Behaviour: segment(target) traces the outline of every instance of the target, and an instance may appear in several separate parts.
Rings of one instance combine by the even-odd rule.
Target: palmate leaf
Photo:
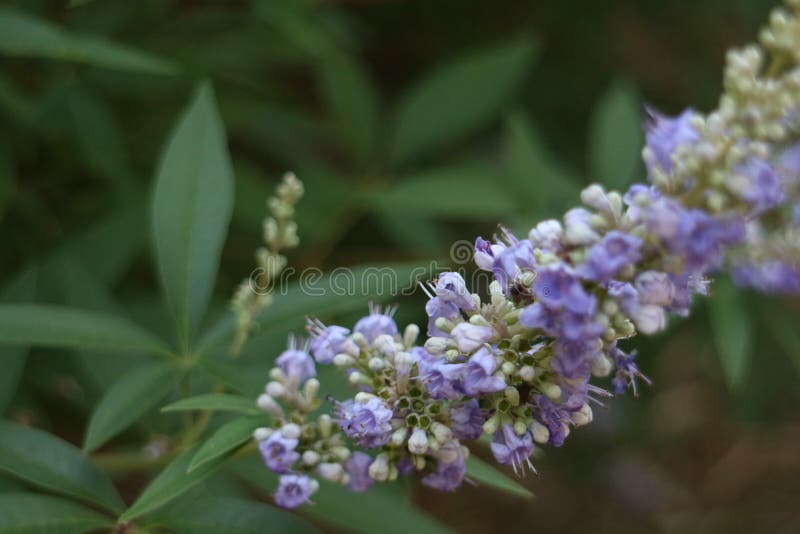
[[[234,498],[215,497],[206,498],[167,510],[157,516],[154,522],[156,525],[165,526],[177,532],[191,532],[197,534],[212,534],[225,533],[248,534],[272,533],[301,534],[318,532],[316,528],[292,513],[257,502]]]
[[[189,473],[188,469],[191,460],[197,452],[197,445],[185,451],[178,456],[153,479],[134,503],[121,515],[120,520],[125,521],[132,520],[158,509],[175,499],[214,473],[227,458],[219,457],[212,461],[205,463],[200,467]]]
[[[740,386],[746,370],[751,351],[751,330],[752,326],[747,304],[743,293],[727,279],[718,279],[713,286],[713,296],[710,300],[710,318],[713,330],[714,339],[720,358],[723,373],[729,388],[733,391]]]
[[[467,473],[467,477],[472,480],[482,483],[493,488],[507,492],[521,497],[530,498],[534,496],[528,489],[485,462],[472,455],[466,460]]]
[[[167,303],[174,317],[178,339],[182,349],[187,350],[195,327],[204,314],[214,286],[221,252],[233,208],[233,175],[228,153],[224,128],[217,111],[211,86],[205,82],[199,86],[191,102],[179,119],[164,149],[158,169],[152,207],[153,227],[158,268]]]
[[[416,508],[410,503],[404,489],[398,484],[374,484],[367,492],[355,494],[343,487],[322,481],[320,490],[313,495],[314,505],[300,508],[298,512],[347,531],[368,534],[379,532],[386,534],[440,534],[452,532],[449,528]],[[278,484],[277,476],[266,468],[258,457],[236,459],[231,465],[234,472],[263,493],[271,492]]]
[[[113,521],[92,510],[86,508],[74,502],[59,498],[43,495],[19,492],[0,493],[0,533],[73,534],[77,532],[87,532],[101,529],[108,530],[113,526]]]
[[[521,85],[534,57],[535,45],[529,38],[515,38],[500,46],[458,60],[444,66],[424,78],[407,92],[399,103],[395,113],[395,125],[390,157],[391,162],[397,165],[458,140],[480,128],[490,121]]]
[[[110,315],[61,306],[41,304],[0,304],[0,345],[23,346],[38,346],[81,349],[97,349],[111,351],[134,351],[158,354],[164,354],[170,352],[168,346],[147,331],[124,319]]]
[[[109,41],[104,38],[67,32],[47,22],[22,12],[9,8],[0,8],[0,54],[27,57],[37,57],[73,61],[118,70],[162,75],[177,73],[177,68],[169,62],[146,53]]]
[[[235,412],[248,415],[256,415],[262,413],[257,407],[253,399],[242,396],[229,394],[206,394],[179,400],[166,406],[161,409],[162,412],[191,411],[197,410],[220,411],[226,411]]]
[[[252,440],[254,430],[266,423],[263,418],[247,417],[235,419],[221,426],[205,441],[201,445],[191,460],[188,470],[191,473],[207,464],[230,454]]]
[[[180,372],[173,363],[147,363],[121,376],[115,383],[111,385],[92,413],[84,443],[84,451],[91,452],[119,433],[151,409],[159,404],[166,395],[176,386]]]
[[[119,511],[123,508],[123,504],[110,479],[95,466],[90,459],[74,446],[46,432],[0,420],[0,468],[33,484],[55,492],[92,502],[110,510]]]

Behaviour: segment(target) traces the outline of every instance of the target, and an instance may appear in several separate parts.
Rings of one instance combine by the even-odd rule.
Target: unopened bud
[[[416,428],[412,433],[408,441],[408,450],[413,454],[421,455],[426,453],[428,449],[428,440],[426,431],[420,428]]]
[[[446,351],[448,346],[448,339],[441,337],[429,337],[425,342],[424,347],[430,354],[435,355],[439,355]]]
[[[440,443],[446,443],[452,439],[452,432],[450,428],[443,424],[438,422],[434,422],[431,426],[431,431],[435,439]]]
[[[415,345],[419,335],[420,331],[419,327],[414,323],[407,325],[404,331],[403,338],[403,342],[406,349],[410,348]]]
[[[541,391],[551,400],[559,400],[562,394],[561,389],[558,385],[551,383],[543,383],[540,387]]]
[[[407,433],[407,428],[401,427],[393,432],[391,436],[391,440],[392,444],[398,447],[402,446],[406,439]]]
[[[580,410],[571,414],[571,419],[574,424],[578,427],[583,426],[592,422],[593,418],[593,413],[591,407],[585,403]]]
[[[320,460],[320,455],[316,451],[308,450],[302,454],[302,461],[305,465],[310,466],[316,465]]]
[[[380,481],[386,481],[389,476],[389,464],[387,456],[384,454],[379,454],[368,468],[368,474],[373,480]]]
[[[253,436],[256,441],[263,441],[269,438],[273,431],[273,430],[268,428],[262,427],[256,428],[253,433]]]
[[[351,356],[347,354],[341,353],[335,356],[333,360],[334,365],[338,367],[349,367],[355,364],[355,359]]]
[[[333,482],[339,482],[344,472],[342,465],[338,463],[333,463],[326,462],[318,464],[317,473],[324,479]]]
[[[548,428],[537,421],[533,421],[531,424],[531,430],[534,441],[540,444],[544,444],[548,443],[550,437],[550,433]]]
[[[265,389],[266,393],[272,397],[280,398],[284,396],[286,392],[286,388],[280,383],[275,381],[271,381],[266,385]]]
[[[520,369],[519,374],[522,380],[529,383],[533,381],[536,375],[535,367],[530,366],[524,366]]]
[[[301,433],[301,429],[299,425],[293,423],[289,423],[284,425],[280,430],[283,435],[287,438],[292,439],[296,439],[300,437]]]

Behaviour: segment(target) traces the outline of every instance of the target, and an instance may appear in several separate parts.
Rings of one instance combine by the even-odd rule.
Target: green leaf
[[[506,173],[511,190],[517,193],[515,197],[523,208],[522,212],[535,219],[561,216],[566,209],[574,205],[579,199],[579,180],[575,173],[561,165],[550,152],[534,128],[523,114],[516,113],[507,117],[505,125],[505,145],[504,149]]]
[[[318,67],[319,85],[328,107],[336,123],[338,133],[345,139],[358,157],[363,159],[368,155],[375,142],[378,119],[378,98],[376,89],[367,72],[357,60],[340,53],[331,52],[321,60]]]
[[[18,492],[0,493],[0,532],[5,533],[69,534],[80,532],[94,531],[102,528],[105,532],[113,526],[113,522],[94,511],[85,508],[73,502],[64,499],[43,495]]]
[[[11,8],[0,8],[0,54],[27,57],[37,57],[73,61],[117,70],[155,74],[176,74],[177,68],[169,62],[146,53],[94,36],[69,33],[47,22]]]
[[[535,495],[516,481],[510,478],[489,464],[472,455],[466,460],[467,473],[467,477],[475,481],[480,482],[490,487],[504,491],[520,497],[531,498]]]
[[[727,279],[718,279],[713,286],[713,295],[710,301],[710,318],[713,330],[714,341],[720,356],[720,360],[726,381],[730,389],[734,390],[740,386],[746,370],[751,351],[751,321],[746,300],[740,290]]]
[[[596,104],[592,117],[589,132],[589,158],[591,179],[613,189],[624,190],[635,180],[642,167],[641,153],[643,144],[642,121],[639,102],[635,91],[630,85],[618,82],[612,85]]]
[[[166,406],[161,409],[162,412],[189,411],[197,410],[224,411],[236,412],[249,415],[256,415],[260,413],[253,400],[242,396],[229,394],[206,394],[179,400]]]
[[[178,497],[215,472],[227,458],[219,457],[214,461],[208,462],[190,473],[187,472],[191,460],[196,453],[196,446],[187,450],[174,459],[166,468],[154,478],[130,508],[121,515],[120,521],[129,521],[160,508],[174,499]]]
[[[176,367],[171,363],[148,363],[124,375],[110,387],[92,413],[84,443],[84,451],[91,452],[122,431],[152,408],[158,405],[163,399],[176,385],[178,374]]]
[[[187,472],[192,473],[209,463],[229,455],[252,439],[254,430],[259,427],[259,419],[253,418],[237,418],[223,425],[202,444],[193,457]]]
[[[26,362],[28,349],[24,347],[0,347],[0,362],[3,370],[0,374],[0,416],[4,413],[15,393]],[[26,270],[11,283],[2,293],[2,301],[27,301],[35,299],[38,273],[38,269],[32,268]]]
[[[156,337],[132,323],[114,316],[60,306],[41,304],[0,304],[0,345],[26,345],[86,349],[102,349],[112,351],[138,351],[154,353],[166,353],[169,349]]]
[[[461,139],[487,124],[510,99],[521,85],[532,63],[535,47],[529,38],[517,38],[498,47],[460,59],[441,68],[429,75],[408,91],[399,103],[395,116],[395,128],[390,160],[396,165]]]
[[[474,165],[462,165],[458,166],[438,168],[420,172],[404,177],[387,190],[376,193],[369,205],[378,212],[390,211],[394,214],[448,217],[457,217],[467,219],[488,219],[505,216],[514,211],[515,203],[513,196],[496,184],[498,173],[490,168]]]
[[[7,421],[0,421],[0,468],[9,472],[33,484],[55,492],[89,501],[114,511],[123,509],[123,504],[110,479],[95,466],[90,459],[77,448],[55,436],[43,431],[18,425]]]
[[[204,498],[166,512],[159,517],[157,523],[178,532],[190,532],[198,534],[217,534],[221,532],[236,534],[260,534],[268,530],[269,533],[309,533],[318,532],[316,528],[297,516],[285,511],[261,503],[233,498],[218,497],[216,498]]]
[[[383,534],[441,534],[451,532],[445,525],[416,508],[399,484],[374,484],[368,492],[355,495],[344,487],[322,481],[320,490],[313,495],[314,505],[300,508],[298,512],[346,531],[368,534],[379,532]],[[271,493],[277,486],[277,476],[265,468],[258,457],[236,459],[232,464],[233,471],[263,493]]]
[[[176,323],[178,338],[184,350],[188,347],[194,328],[203,316],[213,289],[221,253],[233,206],[233,176],[227,148],[225,133],[214,100],[213,92],[209,84],[200,84],[192,101],[177,123],[163,152],[156,179],[152,215],[158,265],[165,296]]]

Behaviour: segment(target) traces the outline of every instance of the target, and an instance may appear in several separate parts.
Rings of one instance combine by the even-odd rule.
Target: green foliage
[[[236,412],[248,415],[255,415],[260,413],[255,404],[253,399],[231,394],[206,394],[179,400],[162,408],[161,412],[191,411],[195,410],[226,411]]]
[[[0,532],[13,532],[20,533],[27,532],[45,534],[66,534],[112,528],[113,524],[108,518],[101,515],[96,512],[64,499],[28,493],[9,492],[0,494]]]
[[[472,455],[468,458],[466,463],[467,469],[467,476],[471,479],[490,487],[507,492],[514,495],[526,498],[532,498],[534,494],[517,482],[507,476],[489,464]]]
[[[259,418],[241,418],[235,419],[223,425],[212,434],[199,448],[190,463],[187,472],[191,473],[206,465],[230,454],[252,440],[254,430],[264,423],[263,416]]]
[[[44,431],[25,427],[5,421],[0,421],[0,432],[4,438],[0,442],[0,468],[35,485],[54,492],[88,501],[110,510],[119,511],[123,506],[122,501],[114,488],[111,479],[97,469],[90,459],[74,446]]]
[[[733,390],[739,387],[744,379],[751,352],[751,323],[746,300],[741,292],[729,280],[721,279],[714,284],[713,298],[710,302],[710,316],[714,334],[714,340],[720,356],[720,361],[727,384]]]
[[[191,336],[207,307],[216,278],[222,246],[225,238],[233,204],[233,177],[227,149],[225,132],[217,112],[211,87],[203,83],[198,88],[192,101],[179,120],[169,139],[161,158],[153,196],[153,232],[160,275],[167,301],[176,322],[178,340],[182,350],[188,348]]]
[[[172,390],[179,374],[174,364],[168,363],[147,363],[124,375],[116,382],[109,387],[104,396],[94,409],[89,422],[84,443],[84,451],[91,452],[116,435],[158,404]]]

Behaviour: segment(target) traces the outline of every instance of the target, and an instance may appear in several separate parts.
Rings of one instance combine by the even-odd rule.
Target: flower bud
[[[548,443],[550,437],[550,433],[548,428],[537,421],[533,421],[530,426],[532,434],[534,441],[540,444],[544,444]]]
[[[414,346],[418,338],[420,331],[419,327],[414,323],[407,325],[404,331],[403,337],[403,341],[405,348],[410,348]]]
[[[591,372],[593,376],[598,377],[607,377],[611,372],[613,368],[613,363],[606,355],[601,353],[592,359],[591,364]]]
[[[426,431],[420,428],[416,428],[412,433],[408,441],[408,450],[413,454],[425,454],[428,449],[428,440]]]
[[[306,382],[304,386],[304,394],[305,398],[309,401],[313,401],[316,397],[319,391],[320,387],[320,383],[318,379],[314,378],[309,378]]]
[[[591,408],[588,404],[584,403],[579,411],[571,413],[571,419],[577,428],[578,427],[583,426],[592,422],[593,418],[593,413]]]
[[[514,387],[510,386],[505,388],[505,397],[512,406],[518,406],[520,402],[520,396],[519,391]]]
[[[338,463],[333,463],[325,462],[318,465],[317,472],[321,478],[333,482],[339,482],[344,472],[342,465]]]
[[[386,481],[389,476],[389,466],[388,457],[384,454],[379,454],[369,466],[368,471],[370,478],[377,481]]]
[[[551,383],[543,383],[540,387],[542,393],[552,400],[559,400],[561,397],[561,389],[558,385]]]
[[[492,435],[498,430],[499,424],[497,416],[492,416],[484,422],[482,427],[485,434]]]
[[[350,456],[351,452],[347,447],[343,446],[336,446],[331,449],[331,453],[335,456],[334,457],[343,462],[347,460]]]
[[[253,432],[253,436],[256,441],[263,441],[269,438],[273,431],[272,429],[263,427],[259,427]]]
[[[316,451],[308,450],[302,454],[302,460],[305,465],[310,466],[316,465],[320,460],[320,455]]]
[[[280,383],[275,381],[272,381],[267,384],[265,389],[266,393],[272,397],[280,398],[284,396],[286,392],[286,388]]]
[[[448,346],[448,339],[441,337],[429,337],[425,342],[424,347],[426,351],[433,355],[439,355],[446,351]]]
[[[323,438],[326,438],[330,436],[332,431],[332,421],[331,417],[327,414],[321,414],[318,419],[318,424]]]
[[[258,407],[262,410],[278,418],[284,417],[283,411],[279,404],[269,395],[263,394],[258,397],[257,402]]]
[[[443,424],[438,422],[434,422],[431,427],[431,430],[435,439],[440,443],[446,443],[452,439],[452,432],[450,428]]]
[[[301,429],[299,425],[293,423],[289,423],[282,426],[280,430],[283,435],[287,438],[292,439],[296,439],[300,437],[301,433]]]
[[[376,372],[380,371],[384,368],[385,364],[384,359],[377,357],[372,357],[368,363],[368,367],[371,371]]]
[[[335,356],[333,360],[333,364],[338,367],[349,367],[355,364],[355,359],[351,356],[347,354],[341,353]]]
[[[391,436],[391,440],[392,444],[398,447],[402,446],[406,439],[408,428],[402,427],[394,431]]]
[[[535,367],[530,366],[524,366],[520,369],[519,374],[522,380],[529,383],[533,381],[536,375]]]

